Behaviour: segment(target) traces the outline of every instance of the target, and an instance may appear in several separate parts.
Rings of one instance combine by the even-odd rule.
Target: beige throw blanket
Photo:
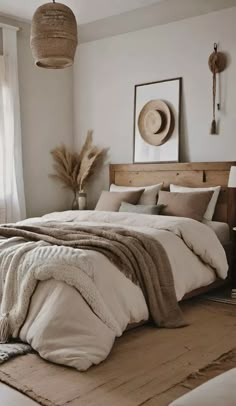
[[[47,258],[41,255],[41,264],[33,259],[37,257],[37,251],[50,244],[50,248],[61,247],[61,249],[68,247],[73,248],[98,251],[104,255],[118,267],[127,277],[140,286],[145,296],[152,320],[159,326],[171,328],[185,326],[176,298],[171,268],[168,258],[161,244],[153,238],[139,232],[111,227],[95,227],[81,226],[65,223],[46,223],[35,226],[24,226],[8,225],[0,227],[0,236],[8,238],[15,237],[22,238],[28,242],[6,250],[2,250],[0,257],[0,272],[2,267],[5,281],[1,309],[2,317],[1,321],[0,336],[1,341],[7,341],[11,333],[21,326],[26,316],[30,300],[38,281],[43,279],[40,275],[40,268],[45,275],[45,266],[47,267]],[[47,268],[47,273],[44,279],[54,278],[68,283],[66,267],[62,272],[55,266]],[[109,316],[105,317],[101,311],[96,311],[91,300],[90,304],[93,310],[108,325],[114,328],[109,321]],[[88,295],[73,281],[68,282],[78,289],[85,299],[89,302]],[[36,265],[40,265],[39,269],[35,272]],[[31,261],[35,262],[33,267]]]

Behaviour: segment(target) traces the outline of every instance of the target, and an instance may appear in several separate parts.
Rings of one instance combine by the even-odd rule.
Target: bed
[[[19,224],[17,234],[11,239],[4,241],[5,247],[0,253],[0,269],[3,282],[0,287],[0,296],[2,300],[1,313],[9,317],[12,336],[30,344],[44,359],[57,363],[77,368],[80,372],[105,360],[111,350],[116,338],[132,325],[149,321],[151,312],[140,286],[134,283],[122,273],[118,271],[116,264],[96,250],[76,249],[70,246],[48,244],[48,239],[41,241],[40,237],[43,227],[65,227],[63,233],[72,233],[82,226],[87,228],[102,227],[119,228],[123,239],[128,237],[127,242],[137,232],[150,237],[165,248],[171,269],[176,299],[180,301],[226,283],[228,267],[225,254],[227,252],[228,262],[231,262],[232,245],[230,240],[221,242],[212,228],[194,220],[157,216],[88,211],[80,212],[52,213],[36,219],[30,219]],[[170,183],[199,187],[220,185],[222,190],[217,204],[214,221],[224,223],[230,227],[236,223],[234,197],[227,187],[229,171],[232,163],[197,163],[191,164],[110,165],[110,183],[126,186],[137,186],[150,185],[164,181],[164,188],[168,188]],[[34,232],[33,239],[22,239],[23,233]],[[23,279],[29,270],[35,279]],[[13,284],[10,275],[17,275]],[[221,230],[221,234],[230,235]],[[10,272],[6,272],[8,264]]]
[[[197,295],[228,285],[235,284],[236,277],[235,270],[233,266],[235,257],[233,246],[233,236],[232,229],[236,223],[236,191],[227,187],[228,183],[230,168],[236,164],[233,160],[232,162],[216,162],[182,163],[148,164],[120,164],[110,165],[110,184],[114,184],[122,186],[137,186],[157,184],[164,181],[163,189],[169,190],[170,184],[174,184],[179,185],[196,188],[204,187],[221,186],[220,194],[216,205],[213,222],[208,222],[208,226],[212,228],[216,233],[224,248],[227,256],[229,267],[228,276],[226,280],[218,279],[212,283],[204,287],[192,291],[186,294],[183,299],[188,299]]]

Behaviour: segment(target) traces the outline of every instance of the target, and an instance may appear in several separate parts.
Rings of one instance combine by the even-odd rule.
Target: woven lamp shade
[[[70,8],[63,4],[54,2],[52,3],[47,3],[39,7],[34,14],[31,27],[31,47],[36,66],[51,69],[62,69],[70,66],[73,64],[78,41],[77,24],[75,16]]]

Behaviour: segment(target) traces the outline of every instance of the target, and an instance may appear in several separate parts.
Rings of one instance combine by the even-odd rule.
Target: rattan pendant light
[[[44,4],[37,9],[33,17],[31,29],[31,46],[33,57],[37,66],[42,68],[53,69],[62,69],[70,66],[74,63],[74,58],[78,42],[77,31],[77,24],[75,16],[71,9],[64,4],[58,3],[53,0],[53,2]]]

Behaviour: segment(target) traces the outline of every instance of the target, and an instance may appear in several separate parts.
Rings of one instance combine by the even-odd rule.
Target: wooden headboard
[[[236,162],[206,162],[204,163],[177,163],[155,164],[116,164],[110,165],[110,182],[120,186],[147,186],[159,183],[164,182],[164,189],[168,190],[170,183],[184,186],[195,187],[200,187],[221,186],[222,188],[217,204],[214,219],[216,221],[228,223],[230,227],[236,226],[236,196],[235,189],[227,189],[230,167],[236,164]]]

